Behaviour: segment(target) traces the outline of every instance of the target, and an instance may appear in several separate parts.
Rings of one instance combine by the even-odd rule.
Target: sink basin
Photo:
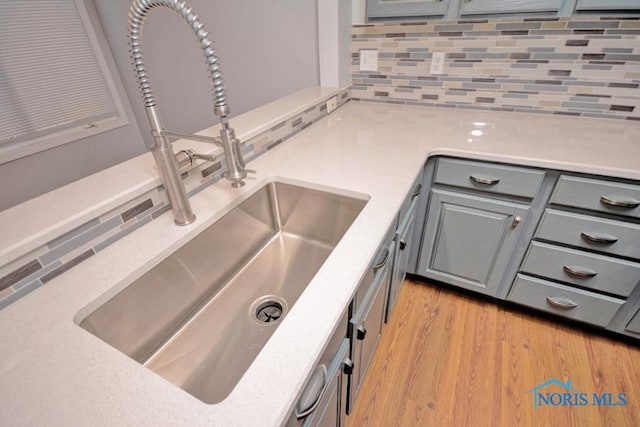
[[[262,187],[212,225],[86,317],[79,324],[85,329],[202,401],[211,404],[224,400],[237,383],[365,205],[366,200],[281,182],[271,182]]]

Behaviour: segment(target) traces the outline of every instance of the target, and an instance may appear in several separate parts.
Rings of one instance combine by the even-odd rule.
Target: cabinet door
[[[626,331],[632,332],[638,334],[640,334],[640,311],[638,311],[627,325],[625,328]]]
[[[362,303],[350,321],[350,334],[352,341],[352,357],[354,365],[350,383],[349,410],[352,408],[367,370],[377,347],[382,331],[385,309],[386,296],[389,280],[390,262],[387,263],[377,271],[374,281],[364,298]]]
[[[385,321],[388,322],[397,298],[399,291],[407,272],[409,260],[409,251],[412,246],[414,233],[416,201],[414,200],[401,222],[396,235],[395,244],[396,245],[394,253],[395,254],[389,292]]]
[[[349,350],[349,340],[345,339],[328,370],[328,375],[326,387],[316,408],[311,415],[304,420],[303,427],[339,427],[344,426],[345,422],[346,409],[345,405],[346,401],[346,392],[347,378],[343,371],[344,360],[347,359]]]
[[[604,10],[640,10],[640,0],[577,0],[576,11]]]
[[[555,12],[559,10],[564,0],[462,0],[461,11],[461,15],[486,14],[516,13],[537,12]]]
[[[367,0],[367,18],[375,18],[406,17],[435,16],[444,16],[447,10],[448,0],[415,0],[411,1],[401,0]]]
[[[510,260],[511,255],[517,244],[522,222],[526,219],[529,207],[521,204],[435,189],[432,189],[419,264],[419,273],[424,276],[489,295],[495,296],[499,284]]]

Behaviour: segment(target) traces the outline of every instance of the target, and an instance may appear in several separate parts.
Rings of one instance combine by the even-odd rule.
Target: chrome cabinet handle
[[[614,207],[629,209],[635,208],[640,206],[640,201],[631,198],[627,199],[619,200],[621,199],[615,199],[605,195],[600,196],[600,202],[606,205]]]
[[[581,232],[581,237],[585,240],[592,243],[603,244],[612,244],[618,241],[618,238],[614,236],[606,234],[589,232]]]
[[[498,184],[501,180],[497,178],[483,176],[475,175],[470,175],[469,178],[474,182],[479,184],[488,185],[490,186]]]
[[[364,325],[361,325],[357,328],[356,333],[356,338],[359,340],[364,340],[366,336],[367,331]]]
[[[373,268],[374,271],[378,270],[383,267],[384,267],[387,261],[389,254],[389,249],[385,247],[382,253],[378,258],[379,258],[374,265]]]
[[[343,373],[346,375],[351,375],[353,372],[354,366],[354,362],[348,357],[344,359],[343,364]]]
[[[565,310],[569,310],[577,307],[579,305],[568,298],[558,297],[554,297],[546,296],[546,302],[551,306]]]
[[[521,216],[517,215],[515,215],[511,224],[511,228],[515,228],[520,224],[522,220]]]
[[[414,189],[412,194],[411,195],[411,200],[415,199],[421,192],[422,188],[422,184],[418,183]]]
[[[296,405],[295,414],[297,419],[301,419],[309,415],[316,409],[319,404],[327,386],[327,370],[325,365],[319,365],[316,369],[307,383]]]
[[[405,250],[406,246],[406,241],[402,239],[399,242],[399,248],[401,251]]]
[[[564,265],[563,270],[569,275],[578,278],[584,279],[593,277],[597,275],[597,272],[593,270],[587,268],[574,266],[570,266]]]

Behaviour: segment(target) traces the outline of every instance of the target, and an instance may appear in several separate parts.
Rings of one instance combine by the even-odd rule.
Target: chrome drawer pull
[[[500,179],[496,178],[482,176],[474,175],[470,175],[469,179],[476,183],[490,186],[498,184],[500,181]]]
[[[603,194],[600,198],[600,202],[606,205],[616,207],[630,209],[640,206],[640,201],[635,200],[630,198],[625,200],[614,199],[609,197]]]
[[[614,236],[606,234],[596,233],[581,232],[581,237],[585,240],[592,243],[603,244],[612,244],[618,241],[618,238]]]
[[[553,297],[547,296],[546,299],[547,303],[552,306],[558,308],[565,310],[569,310],[577,307],[579,305],[569,299],[561,297]]]
[[[597,275],[596,271],[584,267],[568,266],[566,265],[562,267],[564,271],[571,276],[578,278],[584,279],[593,277]]]
[[[421,192],[422,190],[422,184],[418,183],[420,184],[417,184],[413,191],[413,192],[411,195],[411,200],[415,199]]]
[[[378,257],[378,258],[373,266],[373,270],[376,271],[385,266],[388,258],[389,256],[389,249],[385,247],[382,252]]]

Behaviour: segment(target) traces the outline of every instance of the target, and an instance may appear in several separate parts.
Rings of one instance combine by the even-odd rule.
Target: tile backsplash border
[[[639,18],[582,17],[578,18],[557,18],[481,19],[473,20],[367,24],[352,26],[352,99],[358,101],[441,107],[567,115],[613,119],[640,120],[640,22]],[[379,71],[359,71],[359,52],[364,49],[377,49],[379,54]],[[444,75],[430,75],[429,70],[433,52],[446,52]]]
[[[0,267],[0,310],[41,286],[166,212],[171,210],[164,187],[160,185],[108,212],[90,220],[70,231],[60,235],[30,252]],[[257,158],[313,124],[328,115],[326,104],[327,98],[301,112],[289,117],[265,131],[251,138],[244,143],[242,149],[247,161]],[[224,159],[224,155],[219,155],[215,163],[203,163],[182,175],[189,196],[196,194],[222,178]],[[350,88],[346,88],[336,95],[338,108],[350,100]]]

